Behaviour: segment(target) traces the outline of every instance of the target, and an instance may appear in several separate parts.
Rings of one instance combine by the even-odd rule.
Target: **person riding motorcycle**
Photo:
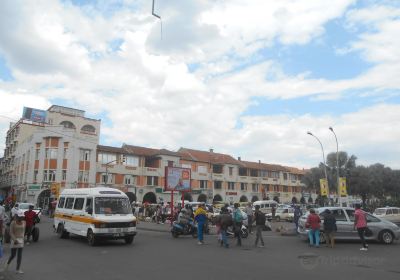
[[[190,217],[188,212],[184,207],[180,212],[178,216],[178,223],[185,227],[189,222]]]
[[[24,212],[25,219],[26,225],[25,235],[27,236],[27,244],[29,244],[31,235],[32,235],[32,231],[36,222],[37,217],[37,213],[34,211],[33,210],[34,206],[30,204],[29,209],[29,210]]]

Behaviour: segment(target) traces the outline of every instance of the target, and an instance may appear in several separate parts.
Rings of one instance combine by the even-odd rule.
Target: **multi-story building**
[[[244,161],[240,158],[236,159],[229,155],[215,152],[181,148],[176,152],[163,149],[141,147],[124,144],[120,147],[98,145],[100,132],[100,121],[85,117],[85,111],[59,106],[52,106],[46,111],[38,111],[39,116],[31,117],[27,114],[16,123],[11,123],[6,138],[6,145],[3,157],[0,161],[0,195],[20,201],[24,200],[42,205],[46,205],[52,196],[51,191],[67,188],[76,188],[100,186],[107,186],[124,190],[133,201],[146,201],[152,203],[171,200],[171,193],[164,191],[165,179],[165,167],[182,167],[191,169],[191,191],[183,195],[184,199],[192,201],[206,201],[243,202],[264,199],[274,199],[283,202],[298,201],[302,196],[311,195],[304,192],[304,185],[300,182],[305,171],[295,168],[256,162]],[[181,194],[174,192],[174,201],[181,199]],[[29,113],[36,109],[28,109]]]
[[[14,196],[14,199],[42,204],[50,197],[50,190],[52,186],[58,188],[84,187],[95,186],[96,150],[98,144],[100,131],[100,120],[85,118],[85,111],[59,106],[52,106],[46,111],[42,111],[43,116],[40,120],[33,118],[29,119],[25,116],[15,123],[11,123],[7,133],[5,149],[1,169],[0,189],[4,196]]]

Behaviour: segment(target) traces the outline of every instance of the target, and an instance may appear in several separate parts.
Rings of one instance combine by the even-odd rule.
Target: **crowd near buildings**
[[[155,203],[169,200],[172,193],[164,191],[165,175],[165,166],[191,168],[191,192],[183,194],[186,200],[210,202],[214,201],[233,202],[242,202],[266,199],[274,199],[283,202],[300,201],[302,196],[307,202],[310,196],[315,199],[316,194],[308,193],[301,181],[305,170],[279,165],[247,161],[210,150],[206,151],[184,148],[174,151],[123,144],[121,147],[99,145],[101,121],[85,117],[85,111],[54,105],[45,111],[25,107],[23,116],[19,121],[11,123],[6,135],[4,155],[0,160],[0,193],[3,199],[11,199],[15,201],[26,201],[44,206],[64,188],[85,188],[99,186],[107,186],[123,190],[133,201]],[[175,200],[179,200],[182,194],[174,193]]]

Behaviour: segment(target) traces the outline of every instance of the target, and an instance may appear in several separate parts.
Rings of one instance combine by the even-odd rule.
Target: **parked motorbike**
[[[181,224],[176,221],[174,221],[172,225],[171,232],[172,236],[175,238],[179,237],[179,235],[191,235],[194,237],[192,238],[197,238],[197,227],[192,220],[188,222],[190,223],[185,224]]]
[[[240,234],[241,238],[247,238],[249,234],[248,229],[243,223],[240,230]],[[227,230],[227,234],[228,238],[230,236],[235,236],[235,234],[233,226],[229,226]]]

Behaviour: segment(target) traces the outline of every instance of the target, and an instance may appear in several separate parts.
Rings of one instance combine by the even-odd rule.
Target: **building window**
[[[287,177],[287,173],[283,173],[283,179],[286,180],[287,180],[288,176]]]
[[[241,183],[241,191],[247,191],[247,183]]]
[[[260,176],[263,177],[268,177],[268,171],[264,170],[260,170]]]
[[[233,167],[229,167],[229,176],[233,176]]]
[[[75,125],[71,122],[69,121],[63,121],[59,124],[61,125],[65,128],[70,129],[76,129]]]
[[[125,185],[134,185],[136,180],[135,181],[135,176],[133,175],[125,175],[124,180]]]
[[[245,168],[239,168],[239,176],[247,176],[247,169]]]
[[[63,159],[67,159],[68,155],[68,148],[64,148],[63,151]]]
[[[283,192],[288,192],[288,186],[283,186]]]
[[[36,182],[37,182],[38,178],[38,170],[34,170],[33,177],[33,181]]]
[[[252,187],[252,192],[258,192],[259,188],[258,184],[254,184],[253,182]]]
[[[228,182],[228,190],[235,190],[235,183],[233,182]]]
[[[208,185],[208,181],[206,180],[201,180],[199,181],[200,185],[200,189],[207,189]]]
[[[213,165],[213,173],[220,174],[224,173],[223,172],[223,166],[221,165]]]
[[[135,156],[133,156],[127,155],[126,157],[125,155],[125,160],[123,164],[127,166],[133,166],[138,167],[139,165],[139,157]]]
[[[207,173],[207,167],[205,166],[198,166],[198,173]]]
[[[94,126],[90,125],[86,125],[82,127],[81,132],[84,133],[92,134],[96,134],[96,130]]]
[[[114,175],[111,173],[102,173],[101,176],[101,183],[104,184],[112,184],[114,180]]]
[[[80,161],[90,161],[90,150],[88,150],[80,149]]]
[[[158,186],[158,177],[154,176],[147,176],[147,185],[150,186]]]
[[[106,153],[99,153],[98,156],[98,162],[101,162],[103,164],[114,164],[116,161],[116,154]]]
[[[89,175],[89,171],[79,171],[78,178],[78,182],[82,182],[87,183],[88,181]]]
[[[279,179],[279,172],[275,171],[270,171],[269,173],[269,177],[272,178]]]
[[[57,159],[58,151],[58,149],[54,148],[46,148],[45,151],[45,158],[48,159]]]
[[[222,189],[222,181],[214,181],[214,189]]]
[[[40,153],[40,149],[36,149],[35,152],[35,160],[39,160]]]
[[[55,182],[56,176],[56,170],[45,170],[44,172],[43,181],[46,182]]]
[[[62,181],[66,181],[67,174],[67,170],[62,170]]]

